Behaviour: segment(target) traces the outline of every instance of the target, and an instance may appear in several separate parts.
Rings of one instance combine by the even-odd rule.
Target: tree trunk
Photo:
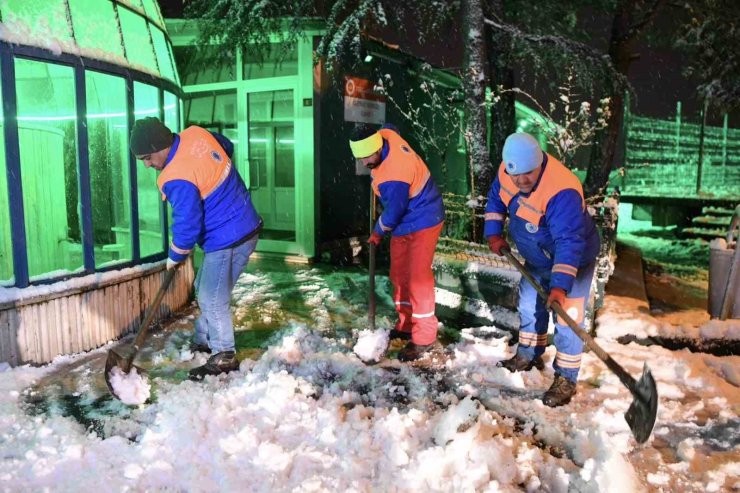
[[[464,33],[466,44],[463,72],[463,86],[465,97],[465,127],[464,134],[466,142],[470,174],[470,189],[472,199],[488,191],[482,189],[482,185],[489,182],[492,171],[487,148],[487,132],[485,106],[486,71],[485,67],[484,20],[482,0],[463,0]],[[472,240],[477,242],[480,238],[478,222],[473,215]]]
[[[487,25],[486,46],[488,61],[490,86],[495,90],[499,87],[511,90],[514,86],[514,72],[511,66],[511,37],[503,33],[494,30]],[[516,131],[515,110],[515,96],[513,92],[508,92],[503,94],[498,102],[492,107],[490,117],[490,125],[491,131],[489,147],[489,156],[494,173],[501,159],[504,142],[507,136]],[[490,0],[487,6],[492,17],[499,19],[505,19],[504,0]],[[486,193],[490,186],[490,182],[480,184]]]
[[[600,132],[596,139],[594,152],[589,163],[584,188],[585,195],[589,197],[602,194],[607,185],[624,119],[625,88],[607,84],[605,90],[611,93],[611,113],[606,129]],[[640,10],[641,0],[618,0],[615,10],[612,27],[609,49],[609,55],[612,63],[617,71],[627,77],[630,65],[634,58],[632,48],[634,41],[651,21],[663,2],[659,0],[654,1],[646,10]]]

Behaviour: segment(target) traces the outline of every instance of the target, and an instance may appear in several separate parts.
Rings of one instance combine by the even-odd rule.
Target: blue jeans
[[[195,281],[195,287],[201,314],[195,322],[195,343],[208,345],[214,354],[225,351],[235,351],[234,331],[230,307],[231,293],[240,275],[246,267],[250,256],[255,249],[259,237],[255,237],[235,247],[206,253],[202,264]]]

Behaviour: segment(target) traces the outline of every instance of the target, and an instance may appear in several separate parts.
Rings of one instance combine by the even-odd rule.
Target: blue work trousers
[[[548,318],[549,314],[544,300],[540,298],[536,290],[526,279],[522,278],[519,287],[519,303],[520,327],[518,353],[529,360],[544,353],[547,345]],[[556,375],[560,375],[576,383],[580,367],[583,342],[568,325],[553,313],[555,328],[554,343],[557,350],[553,365]],[[564,308],[567,314],[583,328],[586,308],[589,301],[595,262],[579,268],[571,290],[567,294]],[[537,269],[525,264],[525,266],[532,275],[542,286],[547,293],[550,289],[550,269]]]

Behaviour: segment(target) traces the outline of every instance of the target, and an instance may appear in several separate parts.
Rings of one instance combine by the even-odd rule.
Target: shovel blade
[[[625,417],[635,439],[639,443],[643,443],[648,440],[654,427],[657,415],[658,397],[657,389],[655,381],[646,363],[641,378],[637,381],[632,391],[634,399],[627,411]]]
[[[121,398],[116,393],[111,382],[112,370],[116,367],[120,368],[122,372],[128,374],[132,367],[137,369],[137,374],[142,375],[145,373],[143,369],[135,365],[131,365],[126,358],[122,356],[112,349],[108,353],[106,361],[104,374],[107,387],[112,396],[121,401]]]

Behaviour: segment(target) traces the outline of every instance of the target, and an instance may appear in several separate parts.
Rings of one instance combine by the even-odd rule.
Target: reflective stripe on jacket
[[[535,188],[528,194],[521,194],[502,164],[489,192],[484,233],[486,237],[502,234],[505,215],[509,215],[509,236],[515,243],[519,252],[530,265],[539,269],[544,268],[551,270],[551,287],[559,287],[569,292],[579,267],[592,263],[598,254],[600,242],[598,232],[592,219],[586,210],[582,187],[577,177],[553,156],[548,155]]]

